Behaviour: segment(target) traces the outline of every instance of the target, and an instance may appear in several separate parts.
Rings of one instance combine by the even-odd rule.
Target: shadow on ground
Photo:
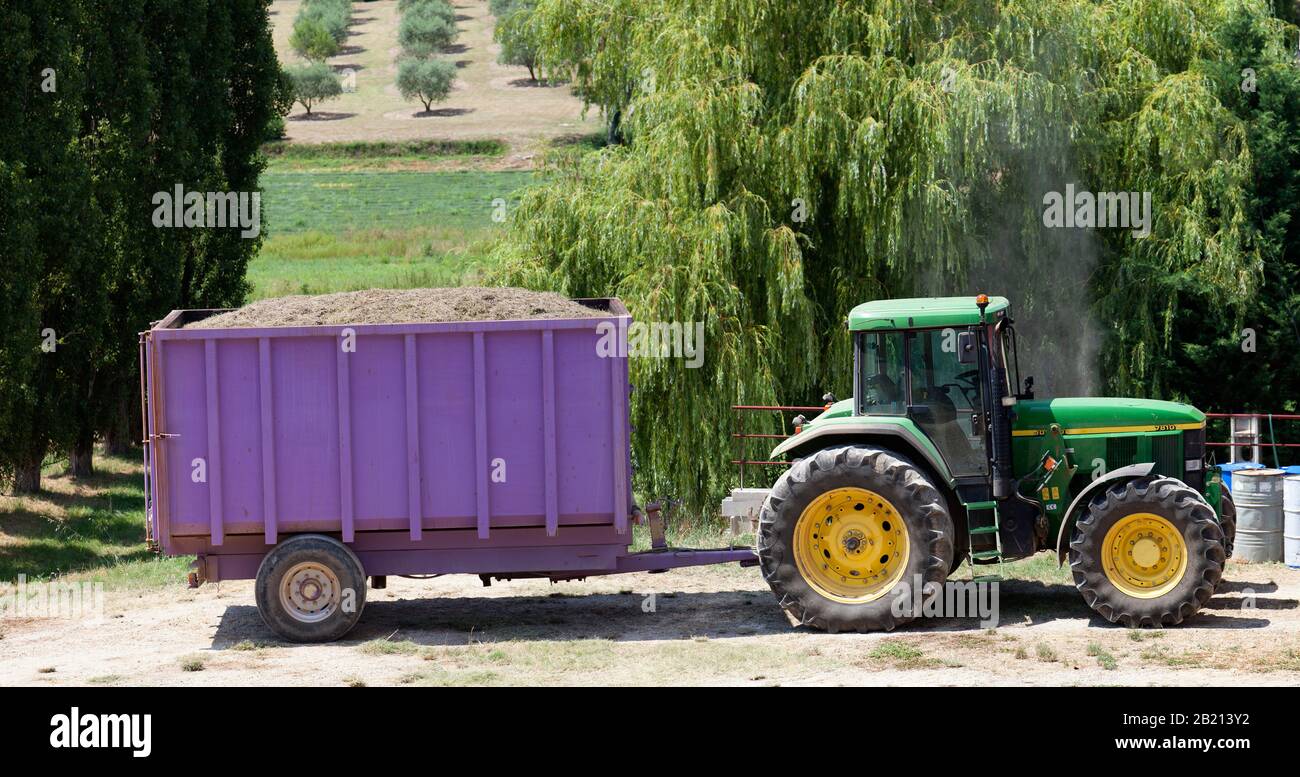
[[[428,645],[463,645],[469,642],[526,641],[568,641],[590,639],[625,641],[668,641],[702,637],[718,639],[789,633],[793,628],[767,591],[658,593],[652,600],[639,593],[490,597],[427,598],[369,602],[357,627],[340,643],[354,645],[377,639],[405,640]],[[998,617],[999,625],[1041,624],[1060,619],[1088,619],[1089,626],[1101,629],[1124,629],[1093,613],[1070,585],[1013,581],[1002,585]],[[1260,600],[1256,609],[1234,613],[1232,600],[1217,600],[1185,624],[1190,628],[1231,629],[1264,628],[1271,622],[1259,611],[1295,608],[1295,599]],[[244,640],[279,642],[251,605],[235,605],[224,612],[211,646],[221,650]],[[978,618],[919,619],[899,629],[896,634],[977,632],[985,628]]]

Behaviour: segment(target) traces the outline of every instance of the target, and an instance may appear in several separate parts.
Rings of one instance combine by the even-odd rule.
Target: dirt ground
[[[387,591],[372,591],[361,622],[346,641],[324,645],[294,645],[277,640],[255,612],[251,582],[229,582],[188,591],[181,583],[163,590],[110,594],[101,620],[0,619],[0,685],[502,685],[754,684],[761,685],[1293,685],[1300,682],[1300,572],[1277,565],[1248,566],[1232,563],[1225,586],[1205,610],[1179,628],[1131,631],[1094,618],[1070,585],[1010,581],[1001,585],[1000,626],[990,631],[969,620],[921,620],[892,633],[831,635],[791,628],[755,568],[713,567],[603,578],[553,585],[544,581],[498,582],[486,589],[475,576],[455,576],[426,580],[390,579]]]
[[[345,79],[355,76],[355,90],[322,104],[309,118],[298,104],[286,119],[286,133],[291,141],[309,143],[422,139],[502,139],[512,147],[502,164],[527,167],[534,154],[551,141],[588,135],[601,129],[597,111],[581,116],[582,105],[568,86],[543,84],[529,80],[526,68],[497,64],[499,46],[492,39],[495,21],[489,12],[486,0],[453,0],[460,35],[444,57],[458,65],[459,74],[449,98],[426,113],[421,103],[403,101],[395,85],[400,48],[397,43],[398,0],[354,3],[353,22],[341,53],[328,61]],[[287,67],[302,63],[287,43],[300,5],[299,0],[276,0],[272,4],[273,37],[280,60]]]

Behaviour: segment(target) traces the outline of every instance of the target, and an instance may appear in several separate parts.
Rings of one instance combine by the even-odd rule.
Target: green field
[[[380,287],[399,288],[454,285],[474,281],[483,271],[486,252],[505,224],[493,219],[501,213],[498,200],[504,200],[506,213],[517,203],[520,192],[534,180],[533,173],[513,171],[416,171],[396,169],[337,169],[341,158],[327,157],[319,159],[274,158],[262,177],[264,246],[248,269],[254,299],[292,294],[312,294]]]

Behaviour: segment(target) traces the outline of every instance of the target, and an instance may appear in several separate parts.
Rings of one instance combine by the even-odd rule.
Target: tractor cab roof
[[[849,313],[848,324],[850,331],[912,329],[917,328],[970,326],[980,324],[980,312],[974,296],[874,300],[858,305]],[[986,321],[994,322],[1008,314],[1009,302],[1006,297],[990,296],[986,312]]]

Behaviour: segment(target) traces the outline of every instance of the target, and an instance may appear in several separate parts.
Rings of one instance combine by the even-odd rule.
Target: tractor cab
[[[995,330],[999,324],[1011,331],[1006,298],[985,298],[987,321],[980,321],[980,310],[970,298],[930,299],[866,303],[854,309],[848,322],[854,339],[856,396],[861,398],[855,410],[859,416],[889,415],[907,418],[932,441],[951,475],[969,483],[987,482],[990,472],[989,407],[994,369],[1003,365],[1001,341]]]

